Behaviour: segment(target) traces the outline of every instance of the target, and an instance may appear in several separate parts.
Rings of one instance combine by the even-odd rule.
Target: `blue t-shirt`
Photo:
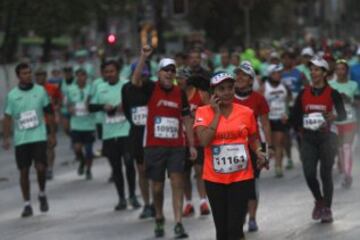
[[[301,72],[298,69],[294,68],[292,70],[288,71],[283,71],[281,80],[283,84],[284,84],[289,88],[292,93],[298,94],[301,90],[303,88],[303,84],[302,80],[303,76]]]

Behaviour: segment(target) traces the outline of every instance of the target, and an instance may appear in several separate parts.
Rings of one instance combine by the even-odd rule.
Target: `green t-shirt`
[[[311,74],[310,69],[303,64],[299,65],[296,67],[299,71],[303,73],[309,82],[311,81]]]
[[[332,88],[336,90],[341,94],[343,94],[350,98],[350,102],[344,99],[344,105],[347,115],[347,116],[346,120],[340,122],[336,122],[336,123],[341,124],[353,122],[356,122],[356,114],[355,109],[352,104],[354,99],[355,95],[359,94],[358,90],[358,86],[357,82],[350,80],[345,83],[342,83],[335,80],[333,80],[328,82],[328,83]]]
[[[66,114],[68,113],[67,106],[67,94],[68,96],[67,92],[70,87],[75,85],[76,83],[76,79],[73,79],[72,83],[71,84],[67,84],[65,79],[63,79],[61,86],[61,92],[63,97],[62,101],[62,105],[61,112],[62,114]]]
[[[30,90],[22,90],[18,87],[13,88],[8,94],[7,96],[5,108],[5,114],[11,116],[13,120],[14,141],[16,146],[24,144],[42,141],[47,141],[47,136],[45,124],[44,107],[49,106],[49,98],[46,92],[43,87],[35,84]]]
[[[224,68],[225,67],[221,66],[215,69],[215,72],[224,72],[234,75],[235,66],[231,64],[228,65],[228,66]]]
[[[130,128],[130,124],[126,119],[124,114],[119,112],[111,116],[105,113],[104,113],[102,125],[103,127],[103,140],[112,139],[112,138],[128,136]],[[121,104],[122,94],[121,95],[122,88],[126,82],[124,81],[119,81],[115,85],[111,85],[106,83],[99,84],[95,96],[91,99],[91,103],[96,104],[107,104],[112,106],[117,107]]]
[[[88,84],[81,90],[77,84],[70,87],[67,92],[68,104],[74,106],[75,113],[71,117],[70,122],[70,126],[71,130],[82,131],[95,131],[95,118],[94,114],[90,113],[88,110],[88,105],[90,97],[91,91],[91,86],[92,85]]]
[[[93,98],[95,96],[98,89],[98,86],[102,84],[107,83],[103,80],[104,79],[100,77],[100,78],[95,79],[92,85],[91,92],[91,98]],[[103,112],[96,112],[95,115],[95,121],[97,124],[102,123],[103,119],[102,121],[103,116]]]

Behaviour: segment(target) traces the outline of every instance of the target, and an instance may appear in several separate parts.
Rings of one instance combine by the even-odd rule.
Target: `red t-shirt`
[[[58,86],[50,83],[45,83],[44,87],[49,97],[50,103],[51,101],[51,105],[53,109],[54,111],[55,109],[55,103],[61,103],[62,95],[60,90]],[[46,115],[45,118],[45,122],[48,123],[48,119]]]
[[[263,95],[260,94],[254,91],[247,97],[245,98],[238,97],[235,93],[234,102],[248,107],[252,109],[254,112],[256,118],[262,115],[270,113],[269,112],[269,107],[266,100]]]
[[[253,179],[253,167],[250,159],[248,138],[257,134],[257,125],[253,111],[249,108],[238,104],[233,104],[233,108],[232,111],[228,117],[221,116],[218,124],[214,138],[204,150],[204,158],[203,179],[212,182],[226,184]],[[210,104],[197,109],[195,119],[194,128],[201,126],[210,126],[215,114]]]

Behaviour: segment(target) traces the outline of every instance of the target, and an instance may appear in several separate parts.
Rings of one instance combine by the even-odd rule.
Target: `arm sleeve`
[[[332,92],[332,98],[337,115],[337,117],[336,121],[342,121],[346,119],[346,113],[342,98],[339,92],[333,89]]]
[[[195,128],[199,126],[209,126],[211,122],[212,116],[214,114],[209,114],[209,110],[208,112],[207,109],[203,107],[198,107],[195,113],[195,119],[193,127]]]
[[[127,94],[126,96],[128,84],[127,84],[125,85],[124,85],[121,91],[122,91],[122,105],[125,117],[127,118],[127,120],[131,122],[132,118],[131,120],[130,108],[127,98]]]
[[[182,105],[182,116],[186,116],[190,115],[190,108],[186,94],[184,91],[181,91]]]
[[[303,93],[304,91],[302,90],[297,97],[293,108],[290,114],[290,122],[294,128],[294,129],[298,131],[302,126],[303,122],[303,116],[302,99]]]

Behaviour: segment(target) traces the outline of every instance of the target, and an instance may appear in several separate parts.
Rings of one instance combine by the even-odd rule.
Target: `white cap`
[[[217,73],[212,77],[210,81],[210,85],[213,87],[217,85],[226,80],[233,80],[234,82],[234,78],[233,75],[225,72],[219,72]]]
[[[250,62],[248,61],[243,61],[238,68],[235,69],[234,72],[236,74],[240,71],[241,71],[248,75],[253,79],[255,78],[255,72]]]
[[[329,66],[327,62],[327,61],[322,58],[316,57],[315,57],[311,59],[310,63],[318,67],[320,67],[326,69],[327,71],[329,70]]]
[[[268,66],[267,71],[268,75],[270,75],[275,72],[279,72],[283,70],[283,66],[280,64],[272,64]]]
[[[279,54],[275,51],[274,51],[270,53],[270,59],[280,59],[280,58]]]
[[[303,56],[307,55],[312,57],[314,56],[314,52],[312,48],[310,47],[305,47],[307,48],[303,48],[301,54],[301,56]]]
[[[159,63],[158,67],[158,71],[162,70],[161,69],[166,67],[170,65],[174,65],[174,67],[176,67],[176,63],[175,60],[168,58],[163,58]]]

